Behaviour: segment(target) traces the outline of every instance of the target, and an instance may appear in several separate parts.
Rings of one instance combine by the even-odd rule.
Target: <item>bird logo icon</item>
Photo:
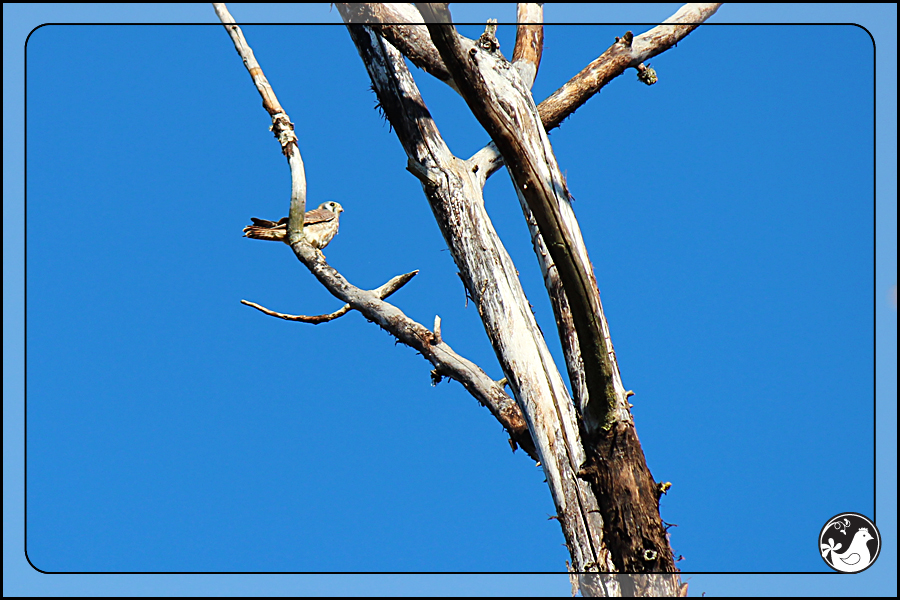
[[[872,521],[858,513],[843,513],[830,519],[821,532],[819,538],[819,544],[822,557],[829,566],[838,571],[848,573],[857,573],[869,567],[875,560],[880,552],[881,543],[880,534]],[[853,531],[848,545],[845,550],[845,542]]]

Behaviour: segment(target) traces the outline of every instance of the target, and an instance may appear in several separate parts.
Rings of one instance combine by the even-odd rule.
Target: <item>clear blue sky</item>
[[[284,247],[240,238],[250,215],[276,219],[287,213],[289,172],[251,82],[222,26],[47,26],[28,40],[27,304],[23,303],[22,45],[33,27],[48,22],[217,22],[208,5],[4,5],[4,595],[569,594],[567,576],[42,575],[25,562],[23,536],[23,306],[28,310],[28,557],[44,571],[410,571],[563,572],[567,555],[543,474],[522,452],[511,454],[500,426],[454,381],[431,388],[428,363],[355,313],[320,327],[276,320],[238,303],[245,298],[286,313],[319,314],[340,307]],[[626,388],[633,389],[637,429],[655,479],[674,483],[661,508],[694,595],[896,594],[896,311],[888,295],[896,280],[896,6],[725,5],[709,22],[857,22],[873,32],[878,54],[878,180],[873,179],[873,45],[865,30],[851,26],[705,26],[653,62],[661,81],[647,88],[630,72],[614,81],[551,134],[597,274]],[[445,340],[496,378],[502,377],[476,311],[466,300],[451,258],[396,137],[382,121],[361,62],[343,26],[250,26],[243,31],[296,128],[306,165],[310,204],[336,199],[345,206],[340,233],[326,251],[329,261],[356,285],[372,289],[397,274],[419,268],[420,274],[390,300],[422,324],[441,316]],[[706,575],[702,572],[827,572],[816,548],[819,529],[835,513],[851,510],[875,517],[885,541],[880,561],[853,580],[829,575]],[[514,260],[552,350],[560,357],[550,310],[509,178],[501,171],[486,187],[487,209]],[[641,34],[649,25],[549,27],[534,96],[542,100],[629,28]],[[460,98],[419,70],[413,73],[451,150],[466,159],[488,140]],[[679,8],[675,5],[546,6],[547,21],[644,23],[660,21]],[[238,22],[340,22],[328,5],[275,7],[235,4],[229,8]],[[456,21],[513,20],[513,5],[451,6]],[[878,391],[878,496],[873,484],[873,391]],[[502,51],[511,52],[513,30],[500,28]]]

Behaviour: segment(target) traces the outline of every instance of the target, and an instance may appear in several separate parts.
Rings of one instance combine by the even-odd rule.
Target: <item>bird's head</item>
[[[336,214],[340,214],[344,210],[340,203],[333,201],[329,201],[321,204],[318,208],[323,210],[327,210]]]

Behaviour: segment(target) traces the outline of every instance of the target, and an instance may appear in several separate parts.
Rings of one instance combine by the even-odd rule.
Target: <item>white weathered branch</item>
[[[525,419],[520,408],[498,383],[494,381],[478,366],[457,354],[441,337],[405,315],[399,308],[384,301],[376,291],[368,291],[353,286],[335,269],[328,265],[322,253],[302,239],[290,246],[297,257],[330,293],[394,336],[401,342],[421,353],[435,368],[436,373],[460,382],[466,390],[491,412],[507,431],[513,441],[535,459],[538,455]]]
[[[550,96],[538,105],[542,121],[547,132],[556,127],[568,116],[613,79],[629,68],[638,68],[640,64],[672,47],[716,12],[722,3],[690,3],[684,5],[660,25],[634,38],[627,50],[623,44],[614,45]],[[455,82],[426,31],[425,23],[430,20],[411,4],[349,4],[337,3],[338,10],[346,23],[367,24],[375,26],[377,31],[416,65],[457,91]],[[518,23],[528,23],[524,30],[533,32],[542,19],[538,14],[541,4],[520,4],[517,13]],[[484,176],[485,180],[502,165],[502,161],[489,156],[481,156],[477,164],[488,163],[492,169]],[[513,61],[527,86],[533,84],[533,76],[526,70],[523,74],[520,62],[514,50]],[[517,50],[520,40],[537,41],[529,37],[520,37],[522,26],[517,31]],[[536,75],[540,57],[538,53],[534,71]]]
[[[467,104],[500,150],[518,193],[532,213],[545,246],[536,243],[536,250],[550,254],[568,305],[562,312],[572,315],[570,324],[561,322],[560,327],[574,332],[582,365],[569,366],[583,375],[585,393],[580,400],[579,432],[584,434],[586,459],[575,475],[591,483],[593,498],[598,499],[604,525],[602,537],[590,538],[591,550],[595,540],[602,540],[602,550],[591,552],[599,556],[611,556],[617,572],[677,572],[659,512],[656,484],[650,473],[634,429],[615,364],[614,354],[604,320],[594,274],[569,203],[570,197],[530,91],[510,64],[503,58],[488,29],[474,45],[455,33],[446,4],[421,4],[418,9],[434,24],[427,25],[433,40]],[[584,563],[574,547],[580,542],[565,529],[575,567],[581,570],[607,570],[601,562]],[[587,523],[580,511],[558,511],[561,521],[581,520]],[[668,579],[670,585],[661,591],[672,592],[679,579],[675,576]],[[531,418],[533,408],[522,403],[527,416]],[[542,450],[540,435],[535,431],[535,441]],[[627,35],[621,44],[628,45],[634,39]]]
[[[328,314],[311,316],[301,315],[293,315],[270,310],[256,303],[241,299],[241,303],[254,308],[267,315],[291,321],[301,322],[315,324],[319,324],[332,321],[348,313],[353,308],[350,304],[346,304],[338,310]],[[411,280],[418,272],[418,270],[404,274],[396,276],[372,292],[381,299],[387,298]],[[435,323],[439,326],[439,318]]]
[[[636,37],[627,36],[616,40],[612,47],[537,107],[546,131],[551,129],[610,81],[633,65],[641,74],[651,71],[643,62],[671,47],[716,12],[720,4],[687,4],[660,25]],[[552,305],[565,355],[573,393],[578,405],[584,407],[591,401],[585,385],[583,364],[571,316],[571,309],[562,288],[558,271],[525,198],[520,192],[519,197]],[[612,369],[612,379],[618,401],[614,409],[618,420],[631,420],[623,394],[624,390],[606,319],[600,303],[598,317]],[[468,160],[473,169],[485,180],[505,164],[495,143],[493,140]],[[561,202],[560,210],[572,233],[579,254],[587,257],[580,228],[568,202]],[[647,83],[656,75],[644,74]]]
[[[692,3],[683,6],[661,25],[633,38],[630,47],[617,43],[538,105],[542,123],[547,131],[559,126],[561,122],[613,79],[629,68],[641,69],[644,62],[672,47],[715,13],[721,3]],[[377,25],[376,30],[414,64],[448,85],[458,92],[457,87],[424,25],[426,19],[416,7],[410,4],[353,4],[335,3],[345,23]],[[531,87],[539,65],[543,46],[541,21],[543,16],[542,4],[522,3],[517,8],[518,27],[513,62],[524,83]],[[503,160],[492,142],[469,159],[484,182],[503,165]]]
[[[597,501],[587,482],[576,475],[585,460],[574,407],[528,304],[511,259],[499,239],[485,210],[479,177],[471,171],[470,164],[453,156],[442,139],[399,52],[367,26],[347,25],[372,80],[379,102],[408,156],[411,171],[423,182],[423,188],[468,292],[476,305],[510,387],[526,415],[558,513],[568,517],[559,519],[575,562],[579,570],[587,565],[596,570],[613,570],[614,566],[601,544],[603,532]]]
[[[717,3],[686,4],[660,25],[628,41],[629,35],[617,40],[609,49],[542,102],[538,107],[542,121],[547,131],[557,126],[609,82],[629,68],[637,68],[640,64],[669,49],[715,13],[721,4]]]
[[[616,397],[610,353],[597,316],[601,313],[599,295],[583,242],[578,239],[577,224],[569,206],[569,194],[546,133],[540,121],[529,90],[497,50],[496,42],[488,31],[471,48],[458,36],[450,21],[449,11],[436,5],[422,5],[418,8],[428,19],[439,21],[428,25],[433,40],[471,110],[501,151],[517,190],[521,193],[534,216],[547,248],[556,266],[570,307],[591,403],[580,406],[589,431],[610,428],[615,418]]]
[[[404,3],[334,3],[346,24],[370,25],[413,63],[417,67],[425,71],[455,89],[455,85],[432,42],[422,16],[414,4]]]
[[[292,185],[287,232],[287,239],[293,241],[301,238],[304,223],[306,192],[306,182],[304,166],[297,142],[293,124],[281,106],[273,90],[255,57],[240,28],[235,22],[224,3],[213,3],[214,9],[232,40],[263,101],[263,107],[270,114],[272,121],[271,129],[280,143],[283,154],[287,157],[290,168]]]
[[[535,459],[537,453],[521,409],[509,395],[478,366],[457,354],[437,336],[426,328],[407,317],[398,309],[382,300],[410,279],[416,272],[396,277],[374,291],[365,291],[351,285],[334,269],[327,264],[322,253],[306,242],[302,235],[302,230],[306,188],[302,159],[293,132],[293,125],[287,117],[241,31],[223,4],[214,4],[216,12],[228,31],[263,100],[263,107],[272,115],[273,129],[282,144],[283,152],[288,156],[292,179],[292,194],[288,228],[290,245],[295,254],[331,293],[348,304],[330,315],[313,316],[289,315],[272,311],[254,303],[242,302],[272,316],[280,318],[314,323],[337,318],[350,309],[358,310],[369,320],[375,322],[402,342],[416,349],[435,366],[435,372],[460,382],[482,405],[486,406],[508,432],[512,441]],[[299,223],[300,236],[293,232],[292,223]],[[296,213],[299,209],[299,221]]]

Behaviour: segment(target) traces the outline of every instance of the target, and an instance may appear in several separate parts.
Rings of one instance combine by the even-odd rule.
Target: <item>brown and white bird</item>
[[[343,209],[340,203],[332,201],[321,204],[318,208],[306,212],[304,218],[304,231],[306,239],[311,245],[319,249],[325,248],[339,230],[339,216]],[[244,237],[263,240],[283,242],[287,243],[286,234],[288,218],[286,217],[276,222],[263,219],[251,218],[253,224],[247,226],[243,229]]]

